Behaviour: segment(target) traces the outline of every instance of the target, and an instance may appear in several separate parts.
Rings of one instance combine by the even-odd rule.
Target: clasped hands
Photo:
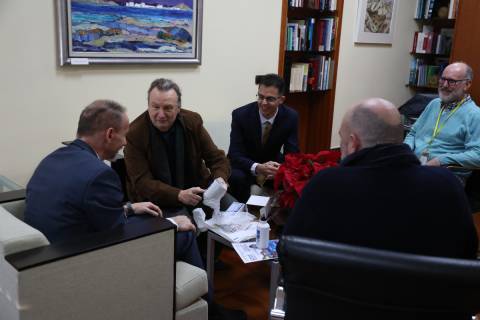
[[[437,157],[435,158],[434,158],[428,161],[425,165],[428,166],[441,166],[439,159]]]
[[[269,161],[267,162],[262,164],[258,164],[255,169],[257,174],[257,175],[261,175],[265,177],[267,181],[273,179],[278,170],[280,166],[280,164],[274,161]]]

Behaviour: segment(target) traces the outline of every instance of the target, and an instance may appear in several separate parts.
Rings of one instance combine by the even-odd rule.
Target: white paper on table
[[[278,240],[269,240],[268,247],[264,249],[258,249],[256,246],[256,242],[252,242],[232,243],[233,247],[244,263],[249,263],[259,261],[269,260],[274,259],[278,257],[276,250],[276,245],[277,247]]]
[[[257,223],[254,216],[247,212],[221,212],[215,215],[210,219],[205,221],[208,228],[231,242],[239,242],[248,240],[256,237]]]
[[[247,205],[258,206],[262,207],[266,206],[270,198],[270,197],[261,196],[251,195],[246,204]]]

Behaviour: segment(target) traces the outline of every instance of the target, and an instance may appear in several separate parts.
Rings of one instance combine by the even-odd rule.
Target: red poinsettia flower
[[[274,187],[275,191],[279,191],[279,205],[283,207],[292,208],[308,181],[313,176],[319,171],[326,168],[337,166],[340,158],[340,151],[321,151],[316,154],[303,154],[299,153],[286,155],[285,161],[278,170],[274,180]]]

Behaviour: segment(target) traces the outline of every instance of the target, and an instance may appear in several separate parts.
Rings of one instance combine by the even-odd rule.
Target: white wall
[[[411,92],[405,85],[409,72],[410,50],[413,39],[414,32],[417,28],[413,18],[416,0],[397,0],[398,6],[394,36],[392,45],[354,44],[354,37],[358,0],[344,0],[344,6],[342,24],[339,61],[337,78],[331,146],[338,147],[340,143],[338,133],[342,117],[347,109],[363,99],[371,97],[382,97],[391,101],[398,106],[411,97]]]
[[[114,99],[126,106],[131,121],[146,109],[146,91],[151,81],[158,77],[168,77],[178,82],[183,91],[183,106],[202,114],[207,128],[220,148],[227,148],[229,139],[230,114],[233,109],[255,99],[254,75],[277,71],[281,7],[281,0],[204,0],[203,47],[202,66],[170,65],[132,65],[69,67],[59,67],[57,60],[55,15],[54,0],[0,0],[0,6],[0,151],[0,173],[21,184],[26,184],[36,166],[41,159],[60,145],[60,141],[74,139],[79,114],[82,108],[95,99],[102,98]]]

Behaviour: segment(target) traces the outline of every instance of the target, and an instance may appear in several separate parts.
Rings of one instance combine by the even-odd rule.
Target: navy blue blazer
[[[29,224],[43,233],[51,243],[93,232],[106,230],[126,222],[123,213],[123,194],[119,177],[113,170],[97,157],[96,153],[87,143],[77,139],[69,145],[58,149],[42,160],[34,173],[27,186],[25,221]]]
[[[257,101],[233,110],[232,115],[229,152],[228,156],[231,162],[232,168],[240,169],[247,172],[250,172],[251,167],[255,162],[262,163],[269,161],[283,162],[284,154],[299,152],[298,141],[298,113],[293,109],[285,105],[280,105],[266,144],[262,148],[261,139],[262,133],[258,105]],[[283,155],[280,153],[283,145]]]

